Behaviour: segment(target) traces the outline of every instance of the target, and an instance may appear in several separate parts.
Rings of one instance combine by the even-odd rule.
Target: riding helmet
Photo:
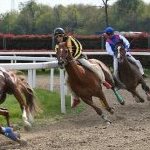
[[[114,29],[112,27],[108,27],[105,29],[105,33],[109,35],[113,34],[114,33]]]
[[[54,36],[61,34],[65,34],[65,32],[63,28],[55,28],[54,31]]]

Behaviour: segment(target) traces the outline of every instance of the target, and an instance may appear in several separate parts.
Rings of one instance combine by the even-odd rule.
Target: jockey
[[[0,126],[0,133],[4,135],[14,141],[19,142],[20,141],[20,137],[18,133],[15,133],[11,127],[4,127]]]
[[[90,63],[85,57],[82,53],[82,46],[80,42],[78,40],[71,36],[67,36],[64,30],[65,29],[60,28],[56,28],[54,31],[55,50],[57,54],[58,46],[58,44],[63,43],[65,43],[66,48],[70,51],[74,59],[80,61],[78,62],[87,68],[92,71],[98,76],[100,80],[107,89],[108,87],[108,89],[112,87],[109,83],[105,81],[105,77],[103,72],[101,68],[102,67],[97,67],[97,65],[93,64]],[[76,96],[75,95],[75,99],[74,99],[72,107],[74,107],[80,102],[78,97]]]
[[[106,40],[106,45],[105,43],[106,50],[110,56],[111,55],[113,57],[113,61],[114,75],[118,83],[121,87],[124,87],[123,83],[121,83],[120,79],[119,81],[118,70],[118,60],[115,56],[114,53],[115,55],[115,46],[116,44],[119,40],[120,39],[122,40],[125,46],[126,54],[131,61],[136,64],[143,77],[147,77],[144,74],[143,68],[139,60],[137,60],[131,55],[129,47],[130,47],[130,44],[128,40],[123,36],[119,34],[114,34],[114,29],[111,27],[107,27],[105,30],[105,34],[107,39]]]

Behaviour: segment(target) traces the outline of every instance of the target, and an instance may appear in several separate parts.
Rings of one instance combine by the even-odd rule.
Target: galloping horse
[[[0,104],[2,104],[6,99],[6,95],[9,94],[13,94],[19,103],[20,106],[22,111],[22,118],[25,125],[25,127],[31,127],[31,123],[33,122],[33,112],[34,114],[37,110],[37,108],[35,102],[35,98],[33,89],[30,87],[25,79],[22,75],[18,75],[17,72],[12,71],[8,71],[3,68],[0,68]],[[2,115],[6,117],[7,123],[10,127],[9,114],[8,110],[4,108],[0,108],[0,115]]]
[[[131,56],[126,55],[126,52],[122,41],[120,40],[116,45],[116,54],[115,54],[118,59],[118,72],[120,80],[125,86],[125,89],[132,93],[133,96],[137,102],[144,102],[144,100],[140,95],[136,89],[139,84],[143,85],[142,86],[143,91],[144,89],[146,96],[147,94],[147,99],[150,100],[150,89],[146,84],[145,80],[143,79],[142,75],[139,70],[138,67],[127,58]]]
[[[93,95],[94,97],[98,97],[101,101],[106,110],[112,114],[114,113],[113,109],[111,108],[107,102],[106,98],[103,92],[100,79],[91,71],[88,69],[82,66],[75,60],[73,58],[70,51],[62,44],[59,44],[59,48],[57,52],[57,57],[59,65],[60,64],[64,64],[65,69],[68,75],[68,83],[72,91],[79,97],[87,104],[91,106],[97,113],[99,115],[108,123],[110,123],[110,122],[103,113],[101,109],[95,105],[92,99]],[[100,66],[105,66],[105,72],[109,78],[110,84],[113,84],[113,78],[110,73],[108,68],[101,62],[95,59],[93,59],[89,60],[93,63],[95,63]]]

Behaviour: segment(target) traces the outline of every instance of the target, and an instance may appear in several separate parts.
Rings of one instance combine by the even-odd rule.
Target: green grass
[[[35,89],[36,97],[37,97],[37,101],[36,101],[41,110],[35,117],[36,122],[46,120],[57,120],[62,118],[67,115],[71,115],[80,113],[83,109],[84,111],[85,106],[82,102],[75,110],[71,109],[70,98],[70,96],[66,96],[66,114],[62,114],[61,111],[61,107],[60,94],[56,92],[51,92],[47,90],[39,89]],[[21,110],[19,105],[17,101],[14,97],[13,95],[8,95],[6,100],[2,105],[1,103],[1,107],[7,108],[9,110],[10,116],[10,120],[12,124],[15,124],[22,125],[23,120],[22,122]],[[6,121],[4,117],[2,116],[0,116],[0,121],[2,125],[6,125]]]

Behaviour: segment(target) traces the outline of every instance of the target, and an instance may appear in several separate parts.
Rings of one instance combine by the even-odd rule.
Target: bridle
[[[126,52],[123,44],[120,43],[116,45],[116,51],[117,49],[116,56],[119,62],[122,62],[126,56],[125,57],[126,53]]]
[[[68,49],[59,47],[57,54],[58,64],[60,68],[64,68],[64,66],[68,64],[68,60],[67,59],[69,54],[68,50],[69,51]]]

